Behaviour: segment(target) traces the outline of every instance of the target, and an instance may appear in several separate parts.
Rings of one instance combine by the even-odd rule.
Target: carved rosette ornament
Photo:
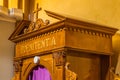
[[[65,51],[58,51],[60,52],[55,52],[53,53],[53,57],[55,61],[55,65],[58,66],[66,65],[65,64],[65,58],[66,54]]]

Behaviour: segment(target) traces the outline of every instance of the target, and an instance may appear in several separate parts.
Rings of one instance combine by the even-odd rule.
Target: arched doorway
[[[38,66],[34,67],[28,76],[28,79],[26,80],[52,80],[51,76],[48,70],[42,65],[36,65]]]

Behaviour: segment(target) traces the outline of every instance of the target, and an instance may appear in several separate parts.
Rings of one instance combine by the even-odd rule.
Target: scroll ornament
[[[38,18],[36,22],[31,22],[28,27],[29,28],[25,28],[24,31],[24,35],[26,33],[30,33],[30,32],[38,30],[42,27],[48,26],[47,25],[51,22],[49,20],[45,20],[45,22],[41,19],[39,17],[39,20]]]
[[[77,74],[74,72],[73,72],[70,70],[68,68],[70,64],[70,63],[67,62],[65,67],[66,73],[66,80],[77,80]]]

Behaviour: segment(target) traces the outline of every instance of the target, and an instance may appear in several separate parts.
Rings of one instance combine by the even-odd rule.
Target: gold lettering
[[[52,44],[55,45],[56,45],[56,41],[54,36],[52,39]]]
[[[20,46],[20,54],[22,54],[27,53],[31,51],[40,49],[49,47],[54,46],[56,45],[56,41],[55,37],[49,37],[51,38],[47,38],[37,41],[36,43],[36,40],[33,40],[31,43],[23,44]]]
[[[48,39],[45,39],[46,45],[46,47],[48,47],[50,43],[49,42],[50,38],[46,38]]]
[[[39,48],[37,46],[38,42],[34,42],[33,45],[34,43],[34,50],[37,50]]]
[[[44,48],[45,46],[45,40],[43,40],[41,41],[42,45],[41,43],[41,48]]]

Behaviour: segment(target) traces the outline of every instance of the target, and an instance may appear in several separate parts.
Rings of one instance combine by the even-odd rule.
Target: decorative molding
[[[5,17],[0,15],[0,21],[8,22],[13,23],[17,22],[16,21],[15,19],[9,17]]]
[[[26,34],[21,34],[21,32],[24,32],[25,27],[27,32],[27,27],[29,27],[30,21],[22,20],[24,21],[20,22],[19,26],[18,24],[19,27],[15,29],[15,30],[9,38],[9,40],[10,40],[16,43],[20,41],[34,37],[38,35],[46,34],[47,33],[51,33],[51,31],[55,31],[57,28],[57,30],[60,29],[61,26],[64,25],[64,22],[63,21],[59,21],[59,22],[53,24],[47,25],[44,27],[39,28],[39,30],[36,30],[29,33],[26,32]],[[63,28],[65,26],[61,27]],[[46,20],[46,22],[47,22],[47,21]],[[45,22],[45,24],[46,24],[46,23]],[[50,27],[51,26],[53,27]],[[50,30],[50,31],[49,32],[49,30]]]
[[[45,20],[45,22],[41,19],[39,17],[39,20],[38,18],[36,22],[31,22],[29,25],[29,27],[24,29],[24,34],[32,32],[38,30],[42,27],[48,26],[47,25],[51,22],[49,20]]]
[[[21,60],[17,61],[14,61],[15,72],[21,72],[22,62]]]
[[[53,57],[55,61],[55,65],[58,66],[66,65],[65,64],[65,58],[64,57],[66,56],[66,52],[64,51],[59,51],[57,52],[53,52]]]
[[[76,27],[66,27],[66,30],[69,31],[76,32],[80,32],[82,34],[86,34],[100,37],[111,38],[112,36],[112,34],[105,33],[97,31],[86,29],[84,29]]]
[[[27,39],[33,37],[37,35],[40,35],[48,32],[55,31],[57,29],[58,29],[62,28],[66,30],[68,27],[68,29],[73,31],[75,32],[79,32],[87,34],[97,35],[99,36],[108,37],[112,38],[110,37],[115,34],[115,33],[118,29],[108,27],[96,24],[86,22],[72,19],[66,18],[64,19],[59,21],[55,23],[48,25],[49,21],[48,19],[47,21],[43,23],[43,21],[41,19],[39,20],[38,21],[39,24],[31,23],[31,25],[27,27],[24,25],[25,24],[23,21],[22,25],[23,23],[22,27],[19,26],[19,27],[15,29],[17,29],[14,33],[19,33],[15,36],[11,35],[12,36],[8,39],[14,42],[19,42],[19,41]],[[26,34],[21,34],[20,32],[24,32]],[[20,31],[18,32],[17,32],[18,30]],[[36,24],[36,29],[35,27]],[[38,25],[40,26],[37,26]],[[42,26],[44,27],[41,27]],[[20,30],[19,29],[20,28]]]
[[[31,61],[30,63],[25,66],[24,67],[23,76],[24,76],[27,70],[32,63]],[[24,65],[25,65],[25,64],[24,63]]]
[[[0,7],[0,21],[10,22],[15,23],[16,21],[16,19],[10,17],[8,13],[9,11],[9,9],[5,7],[1,6]],[[4,0],[4,2],[5,2],[5,1]]]
[[[8,0],[7,0],[5,1],[4,2],[4,3],[6,7],[2,6],[0,6],[0,16],[1,16],[0,20],[10,22],[15,22],[23,19],[23,13],[21,9],[14,8],[8,9],[6,4],[8,4]]]
[[[55,18],[59,20],[64,20],[66,17],[55,13],[47,10],[45,10],[46,14],[51,17]]]

